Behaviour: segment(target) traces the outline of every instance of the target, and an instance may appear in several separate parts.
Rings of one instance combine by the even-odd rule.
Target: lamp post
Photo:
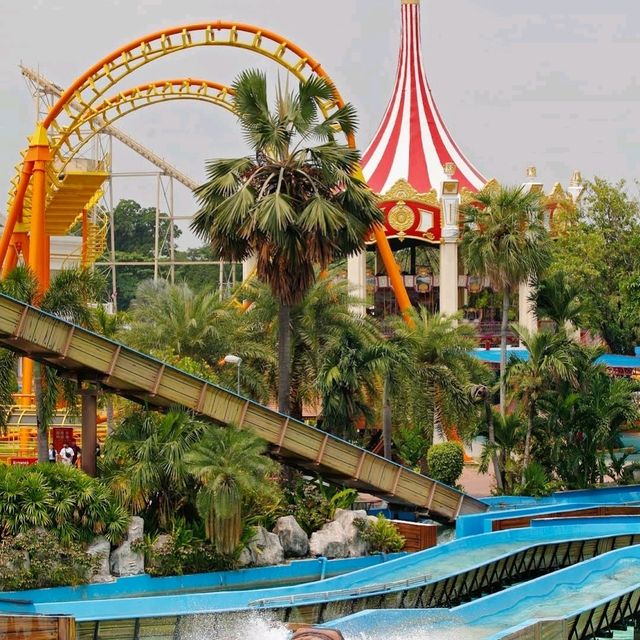
[[[224,363],[234,364],[237,365],[237,394],[240,395],[240,366],[242,362],[242,358],[236,355],[229,354],[224,357]]]

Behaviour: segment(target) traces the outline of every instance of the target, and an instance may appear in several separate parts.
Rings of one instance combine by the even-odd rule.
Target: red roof
[[[487,181],[463,155],[446,128],[435,103],[424,70],[420,31],[420,3],[416,2],[402,2],[402,20],[401,45],[394,91],[381,123],[371,143],[363,155],[362,166],[364,175],[374,192],[382,194],[389,190],[399,179],[406,179],[416,191],[425,193],[434,188],[438,190],[442,181],[447,179],[442,165],[454,162],[456,169],[453,178],[459,181],[461,188],[479,191]]]

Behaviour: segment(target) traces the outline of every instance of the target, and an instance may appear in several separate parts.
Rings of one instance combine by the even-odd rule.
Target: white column
[[[255,255],[252,255],[244,260],[242,264],[242,278],[243,282],[247,281],[250,276],[254,274],[257,262]]]
[[[538,329],[538,323],[535,308],[529,301],[532,291],[532,287],[530,282],[524,282],[519,284],[519,306],[518,323],[525,328],[531,333],[536,333]],[[523,189],[525,193],[534,192],[543,193],[543,184],[537,180],[537,170],[535,166],[531,166],[527,168],[527,181],[523,183]]]
[[[359,300],[358,304],[351,305],[351,312],[362,317],[366,314],[366,250],[356,255],[348,258],[348,264],[347,275],[351,295]]]
[[[440,314],[451,315],[458,313],[458,250],[459,228],[458,223],[459,201],[459,183],[455,180],[445,180],[441,187],[441,208],[443,224],[440,251],[439,297],[440,305]]]
[[[525,328],[531,333],[536,333],[538,329],[538,323],[535,310],[529,300],[532,293],[532,285],[528,282],[524,282],[519,284],[519,324]]]

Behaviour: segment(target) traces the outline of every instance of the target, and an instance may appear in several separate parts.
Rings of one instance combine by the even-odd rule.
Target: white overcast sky
[[[521,182],[526,166],[533,164],[549,189],[557,180],[566,184],[573,169],[580,169],[585,177],[599,176],[635,181],[640,171],[640,78],[640,1],[630,0],[422,0],[422,37],[428,77],[442,116],[458,145],[486,177],[495,177],[504,183]],[[147,33],[175,24],[222,19],[243,21],[274,30],[306,49],[324,65],[345,98],[355,104],[360,114],[359,147],[366,147],[379,122],[391,92],[396,68],[400,23],[400,0],[162,0],[0,0],[3,16],[0,26],[0,179],[7,188],[19,150],[34,127],[34,104],[16,65],[21,61],[64,86],[112,49]],[[246,150],[230,113],[203,103],[181,102],[147,108],[120,121],[118,125],[199,182],[203,178],[205,158],[240,155]],[[123,82],[123,89],[143,81],[191,75],[229,84],[242,68],[259,67],[278,73],[276,64],[239,50],[214,47],[179,53],[144,68]],[[117,197],[133,197],[148,207],[156,204],[154,179],[119,179]],[[114,171],[153,170],[148,164],[119,147],[114,151]],[[176,188],[176,213],[189,214],[196,208],[188,192],[180,184]]]

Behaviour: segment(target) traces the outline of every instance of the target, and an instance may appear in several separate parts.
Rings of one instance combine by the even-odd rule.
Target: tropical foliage
[[[575,218],[553,245],[552,271],[564,271],[568,280],[579,291],[584,306],[581,326],[600,336],[612,353],[632,354],[640,338],[640,200],[630,194],[624,181],[613,184],[601,178],[596,178],[586,186],[586,190]]]
[[[40,527],[53,532],[62,543],[87,542],[97,535],[103,535],[113,543],[119,543],[126,533],[130,518],[126,510],[121,507],[113,493],[99,481],[88,476],[76,468],[65,465],[49,463],[31,466],[12,466],[0,465],[0,538],[27,533]]]
[[[93,328],[93,318],[91,305],[98,302],[104,287],[104,281],[98,273],[86,270],[70,269],[61,271],[53,277],[48,288],[38,300],[38,304],[43,310],[85,327]],[[35,362],[34,367],[34,388],[37,412],[38,432],[38,461],[43,462],[47,461],[48,429],[59,398],[64,397],[70,407],[75,407],[77,386],[73,381],[61,379],[53,369]],[[30,304],[37,300],[37,281],[31,271],[25,267],[17,267],[4,280],[0,281],[0,292]],[[17,358],[14,354],[0,349],[0,400],[3,407],[0,411],[0,425],[4,426],[7,417],[6,408],[12,404],[11,395],[17,388],[15,377]]]
[[[204,522],[207,538],[214,542],[217,552],[223,556],[232,556],[238,548],[245,525],[243,517],[247,514],[246,509],[251,500],[272,491],[266,478],[277,473],[275,464],[266,457],[266,443],[249,432],[240,431],[230,426],[225,428],[210,429],[198,443],[194,445],[184,457],[186,467],[198,481],[196,507]]]
[[[465,219],[465,228],[461,247],[464,260],[470,273],[489,278],[494,289],[502,292],[501,354],[500,365],[500,410],[503,415],[506,411],[506,351],[509,314],[513,296],[519,285],[537,277],[546,265],[548,257],[548,243],[547,234],[543,225],[540,195],[534,190],[527,191],[522,187],[505,187],[485,190],[477,194],[475,202],[462,208]]]
[[[336,110],[327,118],[322,114],[319,103],[334,100],[333,87],[323,79],[314,77],[300,83],[296,94],[279,86],[273,112],[269,107],[266,75],[257,71],[245,71],[234,81],[234,108],[243,132],[253,151],[252,155],[233,159],[214,160],[207,164],[207,182],[195,191],[202,207],[192,223],[193,230],[226,260],[239,261],[255,255],[257,276],[268,284],[279,304],[278,407],[281,412],[288,413],[290,394],[290,307],[302,300],[316,279],[317,267],[324,269],[334,260],[364,249],[364,238],[374,223],[381,221],[382,216],[370,191],[354,174],[360,157],[357,151],[336,141],[337,131],[349,137],[356,129],[355,109],[348,104]]]
[[[184,512],[188,514],[194,495],[194,486],[185,464],[184,455],[202,438],[207,425],[191,418],[186,412],[172,411],[164,415],[136,409],[123,419],[115,431],[108,439],[100,462],[103,480],[124,506],[135,514],[143,514],[149,525],[165,530],[171,526],[172,520]]]

